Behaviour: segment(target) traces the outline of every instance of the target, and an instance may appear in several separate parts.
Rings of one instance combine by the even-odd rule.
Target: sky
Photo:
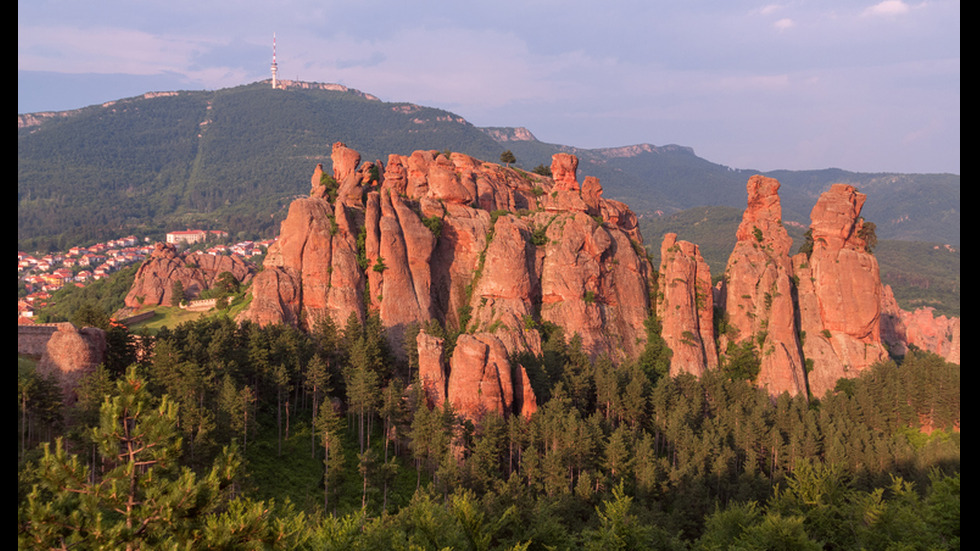
[[[223,89],[270,78],[274,34],[280,79],[343,84],[390,102],[408,102],[452,111],[476,126],[523,126],[544,142],[586,148],[677,144],[693,148],[698,156],[729,167],[764,171],[836,168],[861,172],[960,173],[960,5],[958,0],[608,0],[501,0],[487,1],[291,0],[258,2],[250,0],[99,0],[18,0],[18,113],[73,109],[154,91]]]

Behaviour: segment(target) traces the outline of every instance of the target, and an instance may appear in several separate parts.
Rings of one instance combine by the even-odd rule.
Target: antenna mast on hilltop
[[[273,41],[273,55],[271,67],[272,77],[272,88],[275,89],[277,88],[277,75],[278,69],[276,59],[276,38],[274,32]]]

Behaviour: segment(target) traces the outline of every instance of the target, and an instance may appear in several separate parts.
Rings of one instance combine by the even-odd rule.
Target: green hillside
[[[331,145],[340,140],[361,153],[364,160],[387,160],[388,153],[408,154],[417,149],[461,150],[483,159],[496,159],[504,148],[464,120],[445,111],[406,104],[384,103],[356,92],[313,89],[273,90],[266,85],[255,84],[210,92],[181,92],[171,96],[126,98],[107,106],[92,106],[18,131],[18,248],[27,250],[64,249],[68,246],[132,233],[162,237],[163,231],[187,226],[228,229],[242,238],[272,237],[293,197],[309,191],[309,178],[318,162],[329,170]]]
[[[330,145],[340,140],[361,153],[364,160],[387,160],[388,154],[430,149],[458,151],[495,163],[506,148],[517,156],[517,166],[527,170],[550,163],[552,154],[563,150],[578,155],[580,179],[590,174],[601,179],[605,197],[623,201],[639,214],[669,214],[699,206],[745,207],[745,181],[758,171],[731,168],[699,158],[690,147],[640,145],[603,149],[583,149],[541,142],[512,128],[477,128],[451,112],[404,103],[383,102],[355,90],[323,89],[327,84],[273,91],[265,82],[214,91],[185,91],[134,97],[44,118],[42,123],[18,128],[18,248],[29,250],[60,249],[130,233],[160,238],[165,230],[190,226],[227,229],[237,238],[272,237],[292,198],[309,190],[309,178],[318,162],[330,169]],[[868,195],[864,218],[877,224],[879,238],[940,242],[959,247],[959,175],[865,174],[828,169],[809,171],[774,171],[767,174],[780,180],[785,221],[806,224],[815,198],[833,182],[849,182]]]

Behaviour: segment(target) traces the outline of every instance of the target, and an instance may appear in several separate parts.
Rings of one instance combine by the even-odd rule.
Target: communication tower
[[[273,55],[271,67],[272,79],[272,88],[275,89],[278,87],[277,82],[277,75],[278,69],[276,59],[276,38],[274,32],[273,41]]]

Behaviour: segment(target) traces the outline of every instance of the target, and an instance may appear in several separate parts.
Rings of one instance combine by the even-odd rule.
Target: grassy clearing
[[[239,296],[233,300],[229,308],[223,311],[214,308],[204,312],[193,312],[176,307],[161,306],[153,307],[155,314],[152,318],[133,324],[128,328],[132,331],[142,329],[152,334],[156,333],[163,327],[174,328],[182,323],[199,319],[203,317],[225,314],[233,319],[248,307],[251,301],[251,294],[247,294],[243,297]]]
[[[169,307],[159,306],[154,308],[155,314],[152,318],[133,324],[129,329],[132,331],[143,329],[153,335],[163,327],[173,328],[185,322],[196,320],[203,316],[208,314],[208,312],[192,312],[175,307]]]

